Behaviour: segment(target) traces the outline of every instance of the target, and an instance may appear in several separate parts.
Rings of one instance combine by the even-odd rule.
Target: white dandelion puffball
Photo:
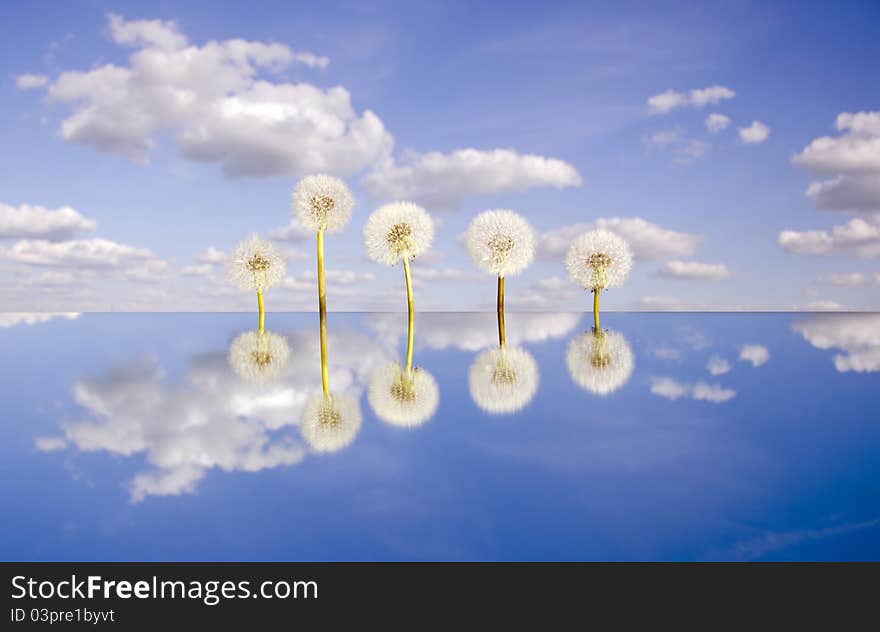
[[[364,240],[368,256],[376,262],[392,266],[405,259],[410,259],[424,253],[430,246],[434,233],[433,221],[425,209],[415,204],[407,202],[398,202],[382,206],[370,215],[363,230]]]
[[[632,253],[628,243],[616,234],[605,230],[595,230],[584,234],[574,240],[566,255],[566,267],[571,279],[584,288],[590,290],[600,290],[620,286],[626,278],[632,266]]]
[[[230,346],[228,356],[228,361],[231,367],[240,377],[253,382],[263,382],[276,379],[289,363],[290,353],[288,342],[283,336],[271,332],[247,331],[236,337]]]
[[[253,235],[236,246],[228,261],[227,270],[229,278],[241,289],[263,290],[272,287],[284,278],[286,267],[286,262],[280,250],[273,243],[260,239],[257,235]]]
[[[475,359],[469,370],[469,386],[472,399],[481,409],[492,414],[511,413],[521,410],[531,401],[537,392],[539,381],[539,371],[535,360],[531,354],[518,346],[483,351]]]
[[[573,338],[568,347],[566,358],[568,370],[572,378],[579,386],[596,395],[607,395],[617,390],[627,382],[634,368],[634,358],[631,348],[623,335],[618,332],[606,330],[597,335],[592,332],[585,332]]]
[[[498,276],[513,275],[525,270],[534,259],[535,237],[533,229],[523,217],[509,210],[490,210],[481,213],[473,219],[466,233],[466,240],[469,253],[477,266],[484,271]]]
[[[307,401],[302,414],[300,429],[303,439],[314,452],[323,453],[338,451],[352,443],[360,429],[362,418],[357,401],[345,394],[331,392],[325,395],[321,392],[314,395]]]
[[[346,184],[341,180],[332,176],[320,174],[305,176],[298,184],[292,194],[293,209],[296,217],[302,225],[315,231],[322,230],[333,232],[342,228],[350,219],[353,206],[353,198]]]
[[[433,376],[423,369],[415,368],[408,372],[395,362],[378,368],[374,373],[368,391],[368,400],[374,412],[378,418],[392,425],[404,427],[414,427],[424,424],[435,414],[439,401],[439,389]]]

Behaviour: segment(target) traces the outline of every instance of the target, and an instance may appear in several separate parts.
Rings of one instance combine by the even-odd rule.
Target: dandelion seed
[[[395,362],[377,369],[372,378],[368,392],[368,400],[374,412],[378,418],[392,425],[406,427],[414,427],[424,424],[435,414],[439,401],[439,390],[436,382],[431,374],[420,368],[414,368],[408,371]]]
[[[472,399],[479,407],[487,412],[495,414],[516,412],[525,407],[535,396],[539,382],[539,373],[537,364],[531,354],[519,347],[509,347],[498,349],[491,349],[484,351],[477,356],[469,370],[469,386]]]
[[[595,230],[584,234],[574,240],[569,249],[566,258],[566,267],[571,279],[585,289],[594,292],[594,303],[593,307],[595,330],[599,332],[599,294],[601,290],[619,286],[624,282],[632,266],[632,252],[627,242],[612,232],[604,230]]]
[[[284,337],[271,332],[248,331],[237,336],[230,346],[228,357],[228,361],[231,367],[238,375],[247,380],[260,383],[276,379],[288,365],[290,356],[289,345]]]
[[[582,388],[597,395],[607,395],[617,390],[629,380],[634,367],[634,358],[631,348],[623,335],[618,332],[607,330],[600,332],[585,332],[573,338],[568,347],[566,356],[567,368],[573,380]]]
[[[307,402],[302,414],[300,428],[303,439],[313,451],[320,453],[334,452],[342,449],[352,443],[360,429],[362,418],[357,401],[345,394],[330,392],[326,394],[322,392],[314,395]]]

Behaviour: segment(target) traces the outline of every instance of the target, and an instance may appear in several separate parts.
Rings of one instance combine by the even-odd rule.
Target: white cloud
[[[869,213],[880,211],[880,111],[854,113],[845,112],[838,115],[834,127],[843,134],[834,137],[824,136],[812,140],[809,145],[793,158],[793,162],[816,173],[831,177],[825,180],[813,182],[808,187],[807,194],[820,210],[839,210]]]
[[[206,250],[201,253],[198,258],[199,263],[213,265],[225,263],[228,255],[225,252],[221,251],[213,246],[209,246]]]
[[[35,446],[37,450],[44,452],[52,452],[62,450],[68,445],[63,437],[50,437],[46,436],[44,437],[38,437],[35,441]]]
[[[97,227],[96,222],[83,216],[72,207],[66,206],[53,210],[40,206],[23,204],[18,206],[12,206],[0,202],[0,238],[35,238],[51,240],[62,240],[71,238],[80,233],[94,231]]]
[[[377,116],[368,109],[358,115],[345,88],[339,86],[323,89],[307,83],[274,83],[263,77],[297,63],[319,67],[327,66],[325,57],[297,52],[284,45],[238,39],[211,41],[199,46],[190,43],[174,22],[154,20],[129,21],[110,15],[109,34],[116,43],[134,48],[127,65],[104,64],[85,71],[64,72],[48,85],[49,100],[69,104],[73,111],[60,125],[63,139],[91,146],[101,151],[121,155],[140,163],[146,163],[159,135],[170,134],[185,157],[196,161],[222,164],[223,171],[230,176],[296,175],[317,171],[352,173],[388,156],[394,141]]]
[[[214,273],[215,269],[213,265],[209,264],[199,264],[195,265],[185,266],[180,273],[187,276],[206,276]]]
[[[754,367],[758,367],[766,363],[770,358],[769,350],[765,346],[754,344],[748,344],[740,348],[739,359],[742,361],[750,362]]]
[[[414,268],[412,273],[415,281],[426,282],[477,282],[484,281],[491,282],[490,276],[472,271],[449,267],[440,268],[433,267],[418,266]]]
[[[731,120],[728,116],[718,113],[710,113],[704,121],[706,127],[711,133],[716,134],[724,130],[731,124]]]
[[[711,264],[692,261],[669,261],[657,271],[656,276],[664,278],[686,280],[709,280],[714,281],[726,279],[732,275],[724,264]]]
[[[828,314],[813,316],[792,326],[793,330],[801,335],[813,346],[820,349],[836,349],[840,351],[832,360],[838,372],[880,372],[880,314]]]
[[[348,270],[339,270],[329,269],[325,271],[325,278],[327,282],[342,285],[350,285],[366,283],[370,283],[376,279],[375,275],[371,272],[359,272]],[[317,287],[313,284],[317,281],[317,273],[310,270],[302,273],[298,276],[298,280],[309,283],[311,287]]]
[[[853,218],[845,224],[834,226],[831,231],[822,230],[800,231],[786,230],[781,232],[778,238],[779,245],[787,251],[799,254],[818,256],[829,254],[848,254],[863,258],[871,258],[880,256],[880,215]]]
[[[656,377],[651,380],[650,393],[673,401],[683,397],[689,397],[695,400],[716,403],[724,403],[735,397],[736,391],[724,388],[716,384],[709,384],[701,381],[692,385],[680,382],[670,377]]]
[[[0,258],[29,265],[62,266],[74,268],[113,269],[127,269],[143,267],[156,260],[154,255],[150,250],[126,245],[100,238],[93,239],[52,242],[41,240],[24,240],[16,242],[8,248],[0,248]]]
[[[78,318],[80,314],[76,312],[2,312],[0,315],[0,329],[13,327],[22,324],[31,325],[44,323],[57,318],[61,318],[71,320]]]
[[[48,77],[41,74],[34,74],[27,73],[16,76],[15,81],[16,87],[20,90],[28,90],[43,87],[48,83]]]
[[[801,311],[838,311],[843,310],[845,306],[837,302],[829,300],[817,300],[808,302],[796,308]]]
[[[512,149],[483,150],[469,148],[459,149],[447,154],[436,152],[421,154],[411,153],[406,156],[403,165],[389,161],[365,176],[361,183],[373,199],[412,199],[430,206],[444,208],[456,207],[464,196],[514,191],[523,191],[530,188],[550,186],[557,188],[580,186],[583,181],[576,168],[560,159],[531,154],[521,154]]]
[[[169,383],[155,359],[149,358],[124,365],[97,377],[78,380],[73,389],[75,402],[86,411],[83,419],[62,424],[65,444],[85,452],[105,451],[115,455],[144,457],[149,467],[136,474],[128,484],[131,500],[136,503],[150,496],[193,493],[208,471],[245,472],[296,465],[306,456],[306,450],[295,434],[304,403],[310,395],[320,391],[319,353],[314,334],[302,331],[288,338],[291,349],[295,349],[299,360],[291,363],[277,381],[258,385],[240,379],[229,367],[225,349],[195,357],[181,380]],[[347,330],[330,333],[330,382],[334,389],[359,397],[373,369],[388,359],[388,353],[365,336]]]
[[[670,90],[650,97],[647,102],[652,112],[665,114],[675,109],[687,106],[701,108],[707,105],[714,105],[724,100],[732,98],[736,95],[734,91],[724,86],[716,85],[704,88],[691,90],[687,93]]]
[[[739,139],[746,144],[761,144],[769,138],[771,131],[767,125],[757,120],[751,123],[748,127],[742,127],[738,128]]]
[[[565,254],[573,239],[584,232],[597,228],[602,228],[614,232],[627,240],[633,250],[634,256],[639,259],[654,260],[693,255],[702,239],[701,235],[667,229],[639,217],[623,218],[619,217],[599,218],[594,224],[580,223],[549,231],[541,235],[538,250],[540,257],[555,260]]]
[[[701,157],[707,153],[711,148],[710,144],[702,140],[694,138],[690,138],[685,135],[678,129],[662,130],[653,133],[647,138],[649,145],[673,152],[676,162],[680,164],[688,164]]]
[[[709,359],[706,366],[707,371],[714,376],[722,375],[728,373],[732,368],[729,362],[725,359],[717,355],[713,355]]]
[[[859,273],[832,273],[819,276],[816,280],[817,283],[828,285],[846,287],[853,287],[867,284],[870,281],[866,275]]]
[[[317,237],[314,232],[306,228],[300,223],[294,219],[285,226],[272,230],[268,235],[270,239],[291,242],[302,242],[308,240],[313,240]]]

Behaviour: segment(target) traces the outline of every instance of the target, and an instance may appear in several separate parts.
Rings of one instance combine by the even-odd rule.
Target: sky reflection
[[[608,314],[602,321],[610,330],[598,341],[580,314],[507,314],[507,347],[498,351],[495,314],[417,314],[415,365],[431,382],[396,391],[394,368],[406,341],[406,319],[390,314],[331,314],[329,332],[329,382],[335,407],[323,408],[316,317],[312,314],[270,314],[268,324],[288,356],[270,372],[235,369],[229,346],[254,325],[246,314],[11,315],[0,329],[4,375],[3,478],[0,501],[16,510],[16,521],[6,521],[3,559],[873,559],[880,549],[878,382],[880,378],[880,322],[874,314]],[[398,392],[398,401],[378,396]]]

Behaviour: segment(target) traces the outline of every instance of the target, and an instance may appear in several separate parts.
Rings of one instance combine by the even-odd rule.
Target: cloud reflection
[[[836,370],[840,372],[873,372],[880,371],[880,314],[853,313],[849,314],[826,314],[816,315],[796,323],[792,327],[794,331],[802,335],[804,339],[818,349],[836,349],[842,352],[835,355],[833,360]]]

